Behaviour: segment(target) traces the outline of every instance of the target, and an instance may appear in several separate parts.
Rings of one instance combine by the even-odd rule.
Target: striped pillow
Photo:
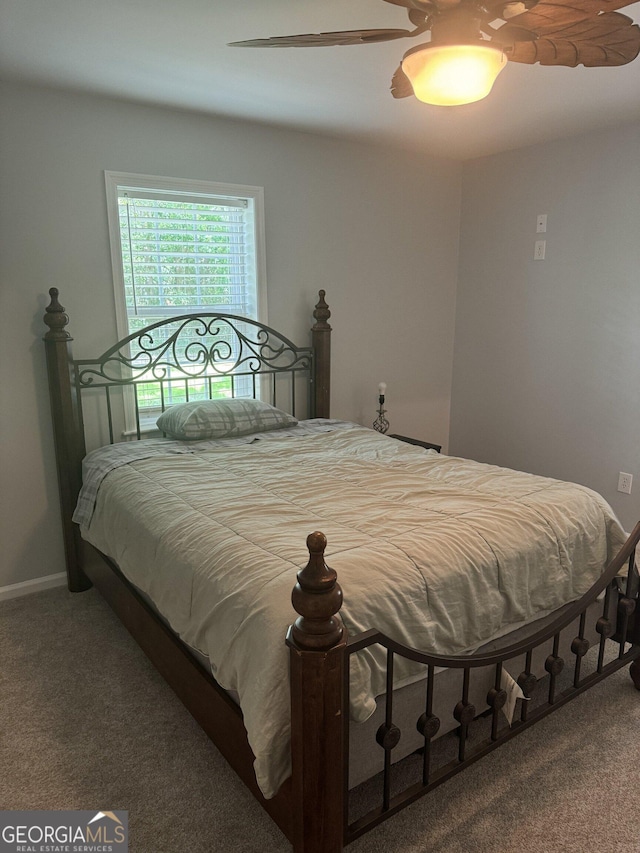
[[[192,402],[168,408],[157,420],[157,425],[160,430],[172,438],[180,440],[198,440],[233,437],[279,429],[297,424],[296,418],[262,401],[248,398],[236,398]]]

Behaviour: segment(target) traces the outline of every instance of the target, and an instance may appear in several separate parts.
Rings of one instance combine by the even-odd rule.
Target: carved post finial
[[[49,326],[49,330],[44,336],[44,340],[57,340],[59,341],[72,340],[71,336],[65,327],[69,324],[69,318],[65,311],[64,307],[58,301],[59,292],[57,288],[53,287],[49,289],[49,294],[51,298],[50,304],[46,308],[46,312],[44,316],[44,323]]]
[[[327,542],[323,533],[317,531],[307,536],[307,545],[309,552],[309,562],[297,575],[298,582],[292,593],[292,603],[299,616],[291,629],[293,639],[300,648],[318,650],[328,649],[337,644],[343,636],[344,628],[341,620],[337,615],[342,603],[342,591],[337,581],[337,573],[327,566],[324,560],[324,552]]]
[[[328,322],[331,315],[331,312],[325,300],[325,290],[321,289],[319,292],[319,300],[313,312],[313,316],[316,321],[313,327],[313,330],[326,329],[330,331],[331,327]]]

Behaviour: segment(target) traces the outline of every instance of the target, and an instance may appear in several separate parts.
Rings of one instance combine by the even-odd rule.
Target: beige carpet
[[[0,603],[0,809],[121,809],[129,811],[130,849],[133,853],[280,853],[290,849],[284,838],[244,788],[95,591],[76,595],[59,589]],[[640,853],[640,697],[624,669],[349,847],[353,853],[619,853]]]

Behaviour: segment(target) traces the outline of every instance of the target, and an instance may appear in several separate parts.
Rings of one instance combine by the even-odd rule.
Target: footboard
[[[336,615],[342,601],[334,572],[323,563],[324,535],[313,533],[308,542],[312,557],[309,566],[299,574],[292,602],[301,616],[287,638],[291,648],[294,809],[298,826],[295,850],[299,853],[335,853],[343,847],[625,665],[631,664],[631,677],[640,690],[640,620],[637,616],[638,578],[634,555],[640,536],[639,522],[622,549],[588,592],[540,629],[523,639],[492,652],[453,656],[430,655],[400,644],[375,629],[348,639]],[[376,644],[385,648],[387,661],[384,717],[368,749],[381,752],[381,773],[368,783],[365,794],[349,792],[349,662],[352,656]],[[397,725],[394,692],[394,663],[399,656],[419,664],[425,669],[412,725],[418,733],[419,748],[407,759],[395,764],[395,753],[405,732]],[[455,728],[446,745],[437,740],[447,721],[437,713],[439,678],[453,671],[458,674],[459,692],[446,712]],[[510,722],[503,713],[509,699],[507,682],[520,694]],[[543,678],[536,674],[536,660],[540,662]]]

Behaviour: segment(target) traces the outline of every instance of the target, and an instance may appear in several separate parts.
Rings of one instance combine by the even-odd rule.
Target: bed
[[[640,628],[635,616],[638,588],[635,554],[640,524],[628,538],[602,498],[583,487],[448,457],[330,418],[330,315],[323,290],[315,308],[311,347],[300,347],[262,324],[213,313],[167,320],[120,341],[97,359],[72,359],[67,315],[52,288],[45,336],[69,586],[78,592],[95,584],[298,853],[332,853],[621,667],[629,664],[634,685],[640,690]],[[209,434],[176,432],[171,420],[177,412],[220,410],[229,398],[237,409],[279,414],[277,426]],[[166,434],[147,437],[138,398],[156,382]],[[380,800],[358,812],[351,791],[371,776]],[[443,733],[455,730],[454,753],[436,762]],[[418,769],[416,779],[399,770],[408,755]],[[182,388],[181,402],[172,406],[176,383]]]

